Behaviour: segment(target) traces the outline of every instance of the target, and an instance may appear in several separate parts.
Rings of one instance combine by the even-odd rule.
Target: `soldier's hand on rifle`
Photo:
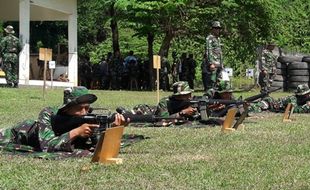
[[[70,134],[70,139],[80,136],[79,137],[87,138],[85,137],[90,137],[94,129],[95,128],[99,128],[99,125],[95,124],[89,124],[85,123],[81,125],[81,126],[70,131],[69,136]]]
[[[117,113],[116,115],[115,113],[115,119],[113,123],[111,125],[113,126],[111,127],[120,126],[124,125],[124,126],[128,125],[129,121],[130,122],[129,118],[127,118],[127,121],[122,114]]]
[[[197,109],[192,107],[187,107],[189,108],[184,109],[180,112],[179,113],[180,116],[190,116],[194,115],[197,111]]]

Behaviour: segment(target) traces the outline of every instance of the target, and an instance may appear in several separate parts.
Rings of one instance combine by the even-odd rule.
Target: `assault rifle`
[[[106,115],[100,114],[95,114],[89,113],[89,114],[82,116],[74,116],[60,115],[56,115],[52,116],[51,121],[52,128],[56,136],[61,136],[60,135],[70,131],[86,123],[91,124],[98,124],[100,128],[96,128],[93,132],[93,135],[90,137],[92,145],[97,143],[97,135],[98,135],[104,132],[107,128],[111,127],[110,125],[115,119],[115,114]],[[122,113],[125,118],[125,119],[129,119],[131,123],[154,123],[163,120],[167,120],[175,122],[181,119],[177,118],[171,118],[157,117],[154,115],[138,115],[126,112],[126,113],[122,112]],[[122,111],[118,110],[116,110],[120,113]]]
[[[187,103],[187,106],[191,106],[192,107],[197,108],[198,112],[199,112],[200,118],[202,121],[203,122],[208,119],[212,111],[209,106],[216,105],[236,106],[238,107],[240,105],[244,105],[243,107],[248,104],[259,99],[261,99],[267,96],[271,93],[281,89],[281,87],[269,91],[263,92],[259,94],[246,98],[243,100],[235,100],[215,99],[208,99],[208,97],[206,96],[194,96],[192,100]]]

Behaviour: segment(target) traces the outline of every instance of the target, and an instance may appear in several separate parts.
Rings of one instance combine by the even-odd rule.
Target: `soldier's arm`
[[[161,101],[160,99],[160,101],[156,107],[155,115],[161,117],[163,117],[168,118],[169,116],[168,108],[167,103],[167,101],[162,99]]]
[[[212,37],[210,36],[209,35],[206,39],[206,59],[208,63],[213,62],[213,59],[212,52],[213,54],[212,50],[213,46],[212,48]]]
[[[3,38],[0,42],[0,57],[2,57],[3,51],[5,44]]]
[[[72,140],[70,138],[69,132],[63,134],[57,137],[53,130],[51,124],[51,116],[56,113],[54,108],[45,108],[40,112],[38,120],[40,126],[39,127],[39,141],[41,150],[49,152],[60,151],[66,151],[70,152],[73,151],[73,147],[71,144]]]
[[[294,106],[294,108],[293,112],[296,113],[310,113],[310,104],[306,103],[308,104],[305,104],[301,106]]]

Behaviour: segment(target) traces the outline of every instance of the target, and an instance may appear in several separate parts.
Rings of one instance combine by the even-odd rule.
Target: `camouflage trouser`
[[[4,59],[3,62],[3,71],[5,72],[5,76],[8,87],[17,87],[18,83],[18,56],[13,56],[13,58],[11,59]]]
[[[221,70],[220,68],[216,68],[214,71],[210,71],[206,73],[203,74],[203,80],[205,91],[206,91],[215,87],[216,87],[217,83],[218,82],[220,77],[221,77],[220,72],[221,74]]]
[[[268,73],[266,74],[262,72],[260,72],[259,77],[259,84],[261,87],[261,91],[264,92],[268,91],[270,88],[272,83],[275,76],[274,73]]]
[[[257,102],[251,103],[250,104],[248,108],[249,112],[258,113],[269,110],[270,111],[277,112],[277,104],[275,100],[271,97],[268,96],[268,97],[263,98],[263,100]]]

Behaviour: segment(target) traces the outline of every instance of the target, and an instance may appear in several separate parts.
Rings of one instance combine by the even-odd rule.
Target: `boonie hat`
[[[9,25],[4,29],[6,33],[13,34],[15,33],[13,26]]]
[[[301,84],[299,85],[298,85],[296,90],[295,93],[297,95],[304,95],[310,93],[310,90],[307,84]]]
[[[60,113],[75,105],[87,103],[91,104],[97,100],[97,96],[93,94],[89,94],[88,90],[86,87],[82,86],[75,86],[77,87],[72,87],[64,89],[64,92],[63,105],[59,108],[58,113]]]
[[[188,82],[184,81],[179,81],[175,83],[174,83],[172,87],[173,87],[173,96],[184,95],[192,93],[193,91],[189,86]]]
[[[218,21],[213,21],[212,24],[212,28],[221,28],[220,22]]]

